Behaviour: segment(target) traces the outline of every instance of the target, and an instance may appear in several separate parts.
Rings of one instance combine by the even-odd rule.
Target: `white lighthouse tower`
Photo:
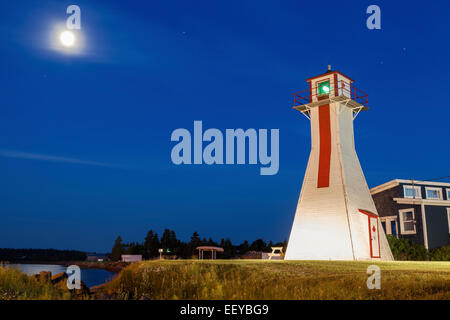
[[[382,227],[355,150],[353,122],[360,111],[368,110],[367,94],[355,88],[352,79],[337,71],[331,71],[329,65],[327,73],[307,79],[309,86],[308,90],[294,94],[294,108],[300,111],[311,121],[311,151],[290,235],[285,260],[394,260]]]

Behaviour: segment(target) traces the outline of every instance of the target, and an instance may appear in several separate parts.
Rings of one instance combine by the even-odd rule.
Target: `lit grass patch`
[[[17,270],[6,267],[0,267],[0,300],[41,300],[70,299],[71,295],[69,291],[65,292],[54,288],[50,281],[41,281],[32,276],[28,276]]]
[[[149,261],[133,264],[123,270],[105,289],[115,299],[137,299],[143,296],[153,299],[322,299],[450,299],[450,262],[395,262],[307,261],[224,260],[208,261],[180,260],[178,261]],[[368,290],[366,284],[367,276],[366,271],[370,264],[375,264],[381,267],[381,290]]]

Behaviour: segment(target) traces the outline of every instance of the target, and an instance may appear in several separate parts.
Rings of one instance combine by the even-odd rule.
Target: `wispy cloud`
[[[10,158],[17,158],[22,159],[37,160],[57,162],[76,164],[93,166],[110,167],[117,167],[106,163],[93,161],[83,160],[75,158],[56,156],[42,154],[25,152],[15,151],[0,150],[0,156]]]

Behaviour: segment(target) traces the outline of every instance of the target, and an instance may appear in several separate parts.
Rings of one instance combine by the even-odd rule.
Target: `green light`
[[[318,95],[322,95],[329,94],[330,92],[330,90],[329,81],[325,81],[318,84]]]

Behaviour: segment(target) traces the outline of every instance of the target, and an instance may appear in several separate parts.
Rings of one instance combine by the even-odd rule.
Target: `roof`
[[[339,74],[347,78],[352,82],[354,82],[355,81],[351,78],[340,72],[336,70],[337,71],[327,71],[327,72],[320,75],[316,76],[306,79],[307,82],[309,82],[314,79],[328,75],[335,74]]]
[[[370,192],[372,195],[388,189],[390,189],[397,186],[402,183],[412,184],[419,185],[430,185],[435,186],[450,187],[450,183],[446,182],[424,181],[420,180],[402,179],[394,179],[378,186],[376,186],[370,189]]]
[[[195,249],[200,250],[211,250],[221,252],[225,251],[224,250],[224,249],[220,247],[210,246],[199,246]]]

